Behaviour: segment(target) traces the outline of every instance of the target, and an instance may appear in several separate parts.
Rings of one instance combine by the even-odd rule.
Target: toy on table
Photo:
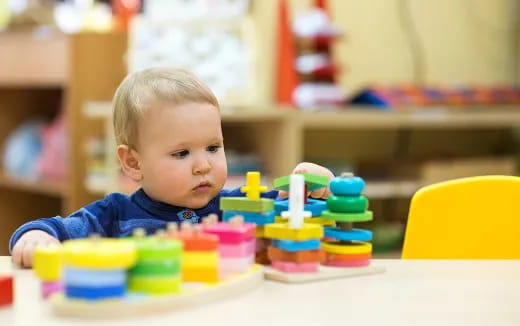
[[[44,280],[54,280],[57,273],[61,273],[61,279],[65,285],[64,290],[53,294],[50,298],[53,313],[59,315],[86,318],[120,318],[154,313],[187,307],[191,307],[221,299],[226,296],[236,296],[259,285],[263,279],[263,272],[259,266],[250,264],[245,272],[229,274],[225,279],[217,275],[218,261],[213,257],[218,257],[218,237],[211,234],[203,234],[197,226],[189,228],[185,223],[180,230],[170,225],[167,231],[159,230],[154,236],[146,236],[144,229],[136,229],[132,237],[123,239],[102,239],[95,236],[91,239],[73,240],[65,241],[61,247],[55,247],[61,254],[61,266],[59,270],[38,268],[37,275]],[[8,281],[12,282],[12,278],[6,278],[5,284],[0,277],[0,301],[12,302],[12,290],[7,291]],[[55,262],[54,256],[42,255],[38,265]],[[254,237],[254,228],[247,233],[250,238]],[[207,266],[211,266],[212,273],[205,274]],[[195,287],[189,286],[194,280],[199,284]],[[209,255],[211,264],[207,261]]]
[[[96,300],[112,298],[121,298],[126,294],[127,275],[126,270],[131,267],[136,263],[137,257],[136,249],[133,243],[118,239],[99,238],[99,236],[92,236],[88,239],[77,239],[64,242],[63,247],[63,272],[64,293],[69,298],[88,300]]]
[[[41,280],[41,289],[42,297],[46,298],[55,293],[63,290],[63,283],[61,278],[62,256],[62,252],[60,246],[53,246],[37,247],[34,252],[33,265],[33,269],[38,278]]]
[[[292,191],[294,182],[303,182],[290,179],[290,196],[286,204],[290,207],[288,218],[296,217],[295,221],[285,222],[282,215],[277,223],[266,226],[266,235],[274,238],[272,245],[269,249],[269,256],[275,263],[270,267],[266,267],[264,275],[267,279],[289,283],[297,283],[317,281],[334,278],[348,277],[373,274],[384,272],[384,267],[370,265],[371,249],[371,244],[366,242],[371,240],[372,234],[367,231],[352,228],[352,222],[368,221],[372,219],[372,212],[366,210],[368,206],[368,200],[361,193],[364,187],[364,180],[344,173],[343,177],[331,180],[329,187],[334,195],[329,197],[325,205],[330,209],[321,212],[319,217],[305,218],[306,206],[301,204],[305,192],[296,193],[296,199]],[[312,225],[321,228],[323,223],[324,227],[323,234],[313,237],[303,232]],[[318,258],[312,251],[321,253],[318,260],[322,262],[322,265],[302,266],[302,262]],[[290,225],[297,226],[302,225],[302,218],[304,222],[302,229],[291,229]],[[320,218],[318,223],[307,220]],[[299,184],[295,189],[303,189],[303,185]],[[331,238],[338,239],[333,241],[327,240]],[[293,214],[290,209],[296,210]]]
[[[276,269],[285,272],[295,273],[306,272],[318,272],[321,258],[320,244],[319,242],[323,235],[323,228],[320,224],[305,223],[303,218],[311,216],[311,212],[304,210],[304,202],[306,195],[305,176],[301,174],[292,174],[290,177],[290,182],[288,206],[289,210],[281,212],[283,217],[288,218],[288,223],[278,223],[270,224],[265,227],[265,235],[274,239],[273,244],[268,247],[268,256],[271,261],[271,266]]]
[[[145,229],[138,228],[134,230],[132,241],[135,246],[137,255],[137,261],[128,271],[128,291],[144,293],[151,295],[158,295],[176,293],[180,291],[181,279],[182,251],[182,243],[178,240],[166,237],[163,232],[158,232],[155,237],[145,237]]]
[[[223,221],[227,221],[236,216],[242,216],[245,223],[256,223],[256,236],[261,244],[267,240],[264,236],[264,225],[275,222],[274,201],[268,198],[260,198],[260,194],[267,191],[267,187],[260,185],[261,176],[259,172],[248,172],[246,178],[246,185],[241,188],[242,192],[246,193],[246,197],[226,197],[220,199],[220,208],[223,212]],[[256,255],[258,263],[266,263],[265,258],[267,254],[264,247],[256,247],[257,252]]]
[[[361,194],[365,186],[364,180],[360,177],[356,177],[351,173],[342,173],[340,177],[333,178],[330,183],[330,189],[333,194],[327,200],[327,207],[329,208],[322,213],[322,218],[328,220],[335,221],[337,227],[325,227],[324,231],[325,237],[337,239],[334,241],[326,241],[322,243],[326,258],[323,264],[325,265],[339,267],[360,267],[370,265],[372,246],[370,242],[372,239],[372,232],[352,227],[353,222],[360,222],[371,221],[373,217],[372,212],[367,210],[368,206],[368,199]]]
[[[228,223],[224,222],[218,222],[218,216],[213,214],[203,219],[203,232],[218,236],[219,241],[218,246],[218,252],[220,256],[219,272],[221,277],[224,278],[236,273],[243,273],[250,269],[253,265],[255,260],[255,233],[256,225],[253,223],[244,223],[242,216],[236,216],[228,220]]]
[[[329,220],[323,220],[321,217],[323,211],[327,209],[325,201],[311,198],[307,198],[306,194],[311,191],[328,186],[328,178],[324,176],[307,173],[298,174],[304,177],[304,193],[305,195],[303,199],[304,206],[304,210],[310,212],[311,216],[305,217],[304,222],[315,223],[323,225],[334,225],[334,222]],[[289,220],[281,216],[281,212],[289,210],[290,200],[278,200],[274,203],[276,218],[276,222],[286,222]],[[290,185],[290,179],[291,175],[274,179],[273,184],[274,188],[278,190],[289,191]]]
[[[6,305],[10,305],[13,303],[14,295],[14,289],[13,285],[14,285],[13,277],[10,275],[0,275],[0,307]]]
[[[182,280],[185,282],[195,282],[214,283],[219,281],[219,254],[217,250],[219,239],[215,236],[210,234],[202,233],[198,225],[192,225],[189,221],[184,221],[181,225],[180,232],[177,228],[177,223],[169,223],[167,226],[167,233],[168,237],[172,237],[180,240],[183,244]]]

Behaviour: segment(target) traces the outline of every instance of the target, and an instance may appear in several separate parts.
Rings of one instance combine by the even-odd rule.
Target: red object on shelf
[[[278,32],[277,63],[276,78],[277,82],[276,91],[276,101],[281,104],[293,104],[293,100],[292,95],[294,90],[298,84],[298,78],[295,66],[295,52],[291,28],[289,22],[287,6],[286,0],[279,0],[278,21]]]
[[[141,4],[141,0],[112,0],[112,5],[117,27],[120,31],[128,31],[129,23],[133,16],[139,12]]]
[[[340,68],[336,65],[329,65],[321,67],[320,67],[312,71],[311,74],[317,77],[325,78],[333,78],[340,70]]]
[[[5,305],[11,305],[13,302],[13,296],[14,298],[13,291],[13,277],[11,276],[0,276],[0,306]]]

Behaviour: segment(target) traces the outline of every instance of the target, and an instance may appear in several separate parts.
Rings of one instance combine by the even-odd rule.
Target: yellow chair
[[[406,230],[402,255],[402,259],[520,259],[520,177],[506,176],[480,176],[453,180],[432,185],[420,189],[412,198]]]

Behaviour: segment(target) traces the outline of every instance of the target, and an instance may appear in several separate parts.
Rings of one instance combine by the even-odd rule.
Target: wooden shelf
[[[400,128],[404,127],[415,128],[427,127],[432,128],[471,128],[475,127],[484,128],[520,126],[520,106],[494,106],[459,108],[436,108],[432,107],[420,108],[411,108],[395,110],[384,110],[367,107],[361,108],[360,106],[331,111],[309,112],[299,112],[295,113],[303,125],[308,128]]]
[[[0,86],[13,87],[61,87],[67,85],[69,70],[69,64],[68,37],[63,33],[50,29],[40,29],[31,29],[11,30],[0,33],[0,82]]]
[[[296,122],[307,128],[385,128],[416,127],[449,128],[449,127],[466,128],[479,127],[483,128],[520,126],[520,106],[507,106],[484,106],[461,108],[442,108],[438,107],[412,108],[406,108],[395,110],[387,110],[371,107],[352,106],[337,110],[311,111],[300,111],[286,107],[275,107],[275,109],[249,108],[222,108],[222,122],[281,121],[285,119]],[[90,102],[85,104],[83,112],[86,116],[96,118],[109,118],[111,114],[111,102]]]
[[[11,177],[4,174],[0,174],[0,187],[9,188],[15,190],[33,193],[41,194],[54,197],[62,197],[65,195],[65,191],[63,183],[51,181],[41,180],[26,180],[24,179]]]

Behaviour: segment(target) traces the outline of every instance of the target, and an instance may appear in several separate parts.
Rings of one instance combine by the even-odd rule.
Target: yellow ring
[[[372,244],[368,242],[353,241],[352,244],[340,244],[337,242],[322,242],[322,248],[325,252],[335,254],[353,254],[372,253]]]
[[[123,269],[128,268],[134,265],[137,259],[137,255],[135,246],[131,241],[120,239],[79,239],[75,240],[68,240],[63,243],[63,261],[65,265],[69,266],[85,268],[106,269]]]

